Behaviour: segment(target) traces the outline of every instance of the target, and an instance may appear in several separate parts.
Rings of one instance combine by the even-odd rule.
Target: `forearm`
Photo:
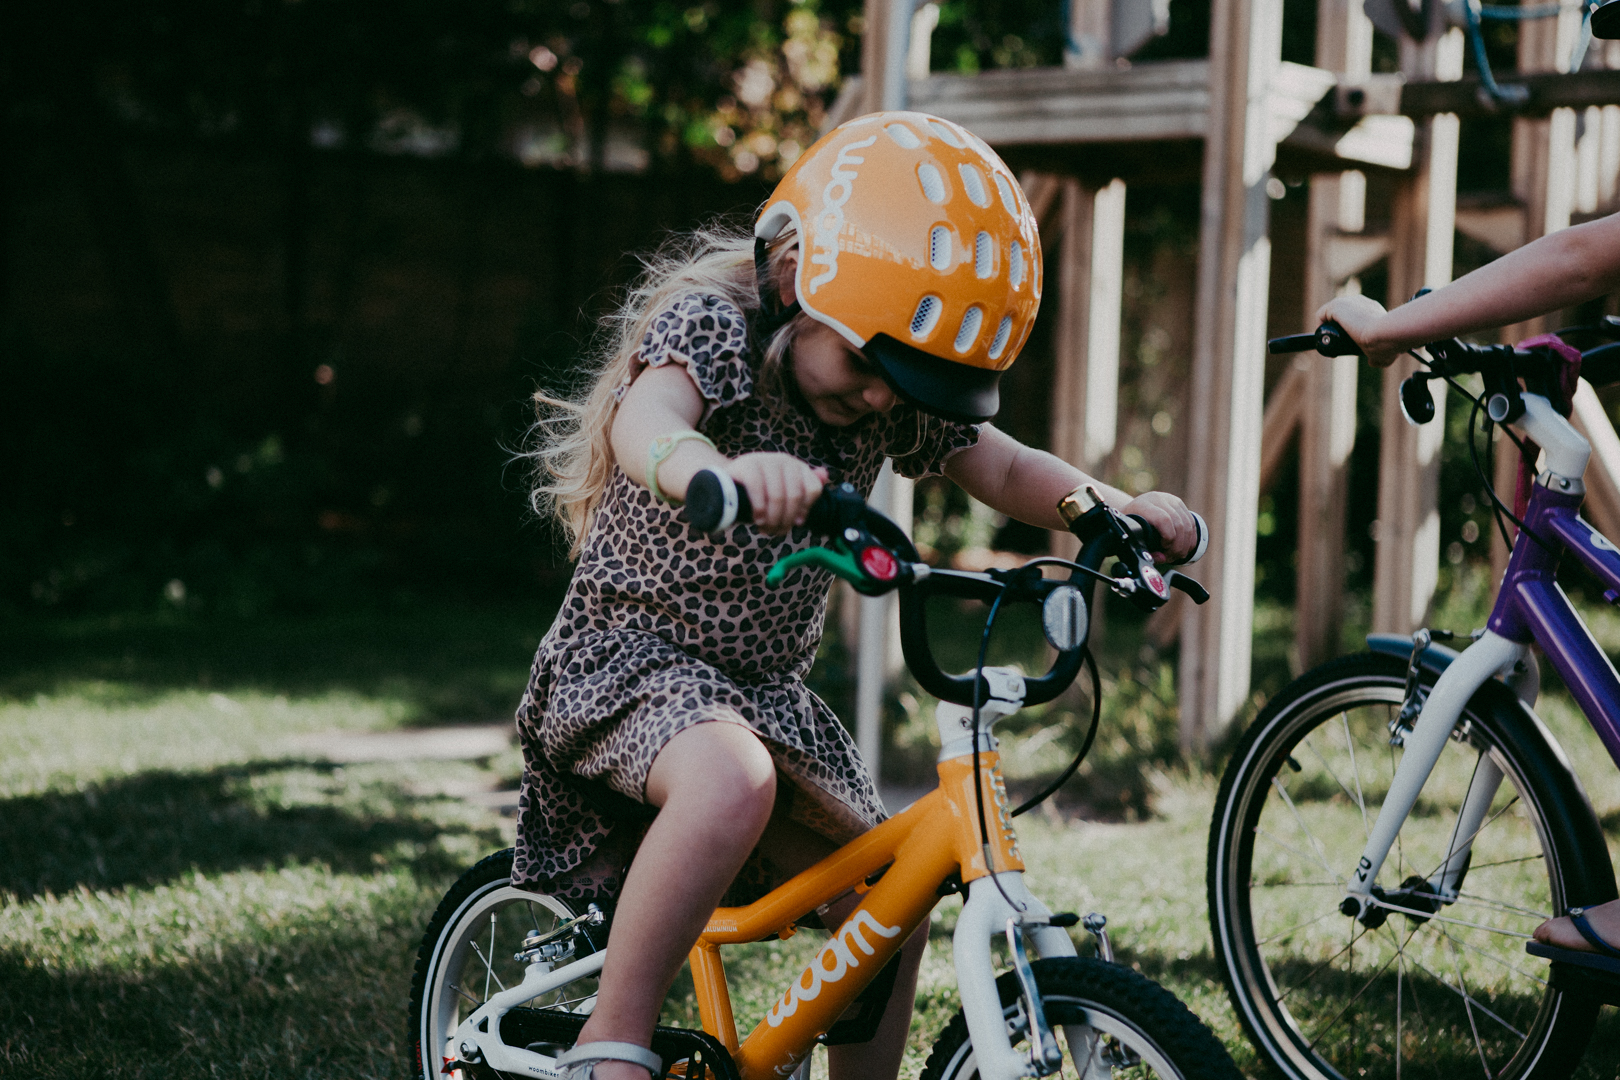
[[[695,430],[703,408],[703,400],[682,370],[672,366],[644,372],[618,409],[610,434],[610,442],[617,464],[635,482],[647,486],[651,446],[657,437]],[[657,469],[658,488],[672,501],[681,502],[692,477],[705,468],[724,468],[728,459],[701,440],[691,438],[678,443]]]
[[[1369,350],[1404,350],[1432,341],[1518,322],[1580,303],[1620,287],[1620,214],[1547,235],[1496,260],[1445,287],[1392,310],[1376,327],[1376,341],[1360,343]]]
[[[1057,510],[1058,501],[1081,485],[1092,485],[1109,505],[1122,508],[1132,500],[1128,494],[1103,483],[1050,453],[1026,447],[988,424],[982,430],[979,444],[952,457],[946,464],[946,474],[972,496],[1006,516],[1046,529],[1061,530],[1067,528]]]

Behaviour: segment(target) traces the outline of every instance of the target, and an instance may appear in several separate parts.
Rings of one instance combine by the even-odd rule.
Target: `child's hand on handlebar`
[[[1180,498],[1165,492],[1154,491],[1138,496],[1119,511],[1124,514],[1141,516],[1159,532],[1166,550],[1154,553],[1154,561],[1160,562],[1184,560],[1193,553],[1200,539],[1193,515]]]
[[[1317,323],[1334,322],[1361,348],[1373,366],[1381,368],[1388,367],[1400,354],[1401,350],[1382,341],[1380,331],[1388,313],[1384,307],[1376,301],[1361,295],[1345,295],[1333,299],[1317,311],[1316,318]]]
[[[815,467],[789,454],[772,452],[757,452],[742,455],[730,461],[726,469],[733,480],[746,489],[753,509],[753,523],[765,533],[784,535],[795,526],[804,524],[808,513],[829,480],[827,470]]]

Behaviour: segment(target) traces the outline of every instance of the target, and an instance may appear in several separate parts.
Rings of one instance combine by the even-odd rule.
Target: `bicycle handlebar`
[[[1360,347],[1335,323],[1330,321],[1322,323],[1314,333],[1293,335],[1270,340],[1268,344],[1268,351],[1274,355],[1294,353],[1314,350],[1324,356],[1333,357],[1352,355],[1357,356],[1365,355]]]
[[[974,673],[949,674],[934,659],[927,632],[926,600],[935,594],[984,601],[1043,603],[1057,589],[1081,585],[1089,607],[1094,601],[1095,580],[1109,581],[1111,589],[1149,611],[1164,605],[1173,587],[1187,592],[1200,604],[1208,598],[1202,587],[1172,570],[1162,575],[1152,562],[1151,551],[1164,545],[1155,527],[1139,517],[1128,518],[1097,500],[1069,522],[1085,543],[1080,558],[1068,579],[1045,578],[1037,565],[983,572],[936,569],[922,562],[909,537],[892,520],[868,506],[851,484],[828,485],[807,516],[809,530],[828,539],[827,544],[790,554],[772,566],[766,582],[777,585],[794,566],[813,565],[834,573],[868,596],[899,589],[902,650],[910,670],[924,689],[939,699],[966,705],[990,697],[990,686]],[[752,516],[746,489],[716,469],[697,473],[687,489],[686,510],[689,521],[703,532],[717,532]],[[1039,704],[1053,699],[1071,684],[1081,668],[1084,640],[1069,649],[1061,649],[1046,675],[1025,679],[1025,704]],[[1203,554],[1208,535],[1207,525],[1195,515],[1200,541],[1189,562]],[[1111,555],[1120,558],[1113,579],[1101,573],[1101,564]]]

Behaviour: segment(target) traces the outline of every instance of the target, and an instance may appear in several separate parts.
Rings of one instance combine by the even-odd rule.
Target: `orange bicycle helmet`
[[[785,175],[756,218],[757,251],[792,227],[801,252],[795,280],[798,303],[807,314],[838,332],[878,366],[902,399],[948,420],[986,421],[999,410],[999,376],[1016,358],[1032,327],[1041,296],[1042,264],[1036,219],[1012,172],[988,145],[959,125],[921,112],[892,111],[862,116],[838,127],[811,146]],[[781,310],[767,295],[766,312]]]

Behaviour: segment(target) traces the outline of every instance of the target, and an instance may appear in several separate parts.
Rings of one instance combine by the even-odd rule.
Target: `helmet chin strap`
[[[754,252],[756,279],[761,311],[759,330],[762,338],[768,338],[795,316],[802,309],[797,301],[787,305],[782,304],[780,292],[771,276],[766,240],[756,237]]]

